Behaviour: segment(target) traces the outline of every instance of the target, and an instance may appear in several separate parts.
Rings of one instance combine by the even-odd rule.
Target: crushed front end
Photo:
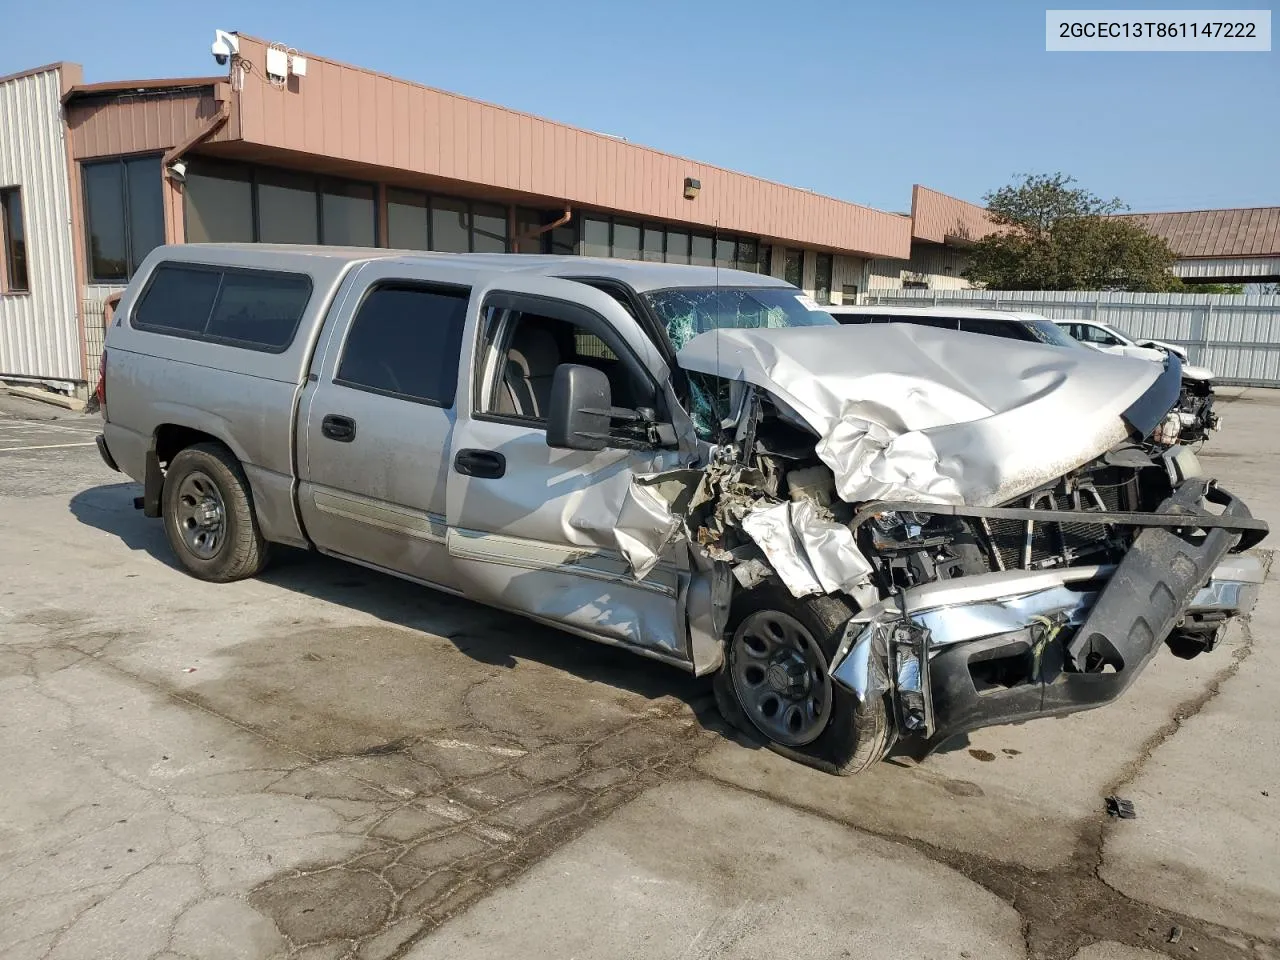
[[[832,678],[859,697],[886,696],[893,706],[899,739],[912,739],[926,752],[950,738],[977,728],[1093,708],[1120,697],[1164,643],[1183,658],[1214,648],[1230,618],[1250,613],[1266,573],[1259,557],[1237,552],[1257,543],[1267,531],[1240,500],[1210,480],[1181,474],[1195,463],[1184,451],[1145,470],[1102,462],[1001,508],[945,508],[938,514],[917,506],[904,514],[873,503],[859,513],[865,537],[876,543],[884,576],[895,581],[883,601],[856,614],[831,665]]]
[[[715,398],[716,442],[681,513],[687,535],[711,560],[731,567],[737,595],[780,582],[794,598],[842,596],[855,610],[825,668],[832,681],[863,704],[884,704],[893,741],[913,743],[923,752],[971,729],[1094,708],[1120,696],[1164,644],[1182,658],[1213,649],[1230,619],[1250,613],[1265,573],[1261,559],[1243,552],[1264,539],[1268,529],[1237,497],[1204,475],[1191,448],[1181,446],[1183,377],[1176,357],[1162,364],[1001,342],[999,348],[945,331],[888,325],[830,331],[718,331],[693,341],[680,356],[689,371],[706,376],[702,393]]]

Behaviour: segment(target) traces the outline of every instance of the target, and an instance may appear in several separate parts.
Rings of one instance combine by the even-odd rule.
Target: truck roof
[[[584,276],[622,280],[638,292],[675,287],[750,286],[789,287],[782,279],[728,268],[684,265],[566,255],[461,253],[450,253],[376,248],[247,243],[202,243],[175,245],[159,249],[160,258],[190,262],[234,262],[243,265],[250,256],[257,266],[270,269],[299,269],[304,262],[318,258],[341,263],[373,261],[449,261],[452,265],[478,274],[521,273],[551,276]]]

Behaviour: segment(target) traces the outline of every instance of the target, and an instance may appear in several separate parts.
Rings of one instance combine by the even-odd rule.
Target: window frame
[[[127,164],[134,161],[155,160],[160,169],[157,186],[160,195],[161,227],[161,245],[168,243],[168,229],[165,220],[163,186],[163,153],[147,152],[85,159],[79,162],[84,230],[87,284],[94,285],[123,286],[132,281],[147,254],[135,259],[133,246],[129,180],[127,173]],[[92,227],[90,211],[88,178],[84,175],[87,168],[105,167],[110,165],[117,166],[119,187],[122,206],[122,225],[124,242],[125,278],[100,278],[95,274],[92,250]]]
[[[31,263],[21,185],[14,185],[0,188],[0,269],[0,295],[13,296],[23,296],[31,294]],[[17,213],[22,235],[23,253],[22,261],[23,285],[15,283],[16,258],[12,249],[14,243],[10,230],[11,202],[12,197],[17,197],[18,208]]]
[[[340,347],[330,380],[333,385],[375,395],[445,410],[456,410],[462,358],[465,351],[465,332],[473,290],[470,285],[405,278],[385,278],[374,281],[366,288],[347,319]],[[376,291],[389,288],[418,290],[424,292],[458,296],[464,305],[458,340],[459,347],[458,366],[459,376],[455,379],[451,396],[448,403],[377,387],[341,378],[340,373],[359,314],[369,299]]]
[[[646,382],[654,398],[654,407],[659,422],[666,417],[665,399],[658,380],[645,365],[631,346],[606,319],[594,310],[581,304],[552,297],[497,289],[489,291],[481,302],[473,353],[470,418],[474,420],[518,426],[545,432],[547,420],[493,412],[486,408],[494,402],[500,380],[496,368],[491,371],[485,368],[506,356],[516,325],[511,323],[510,315],[528,313],[542,316],[578,327],[598,337],[614,354],[630,375]],[[501,311],[500,328],[491,340],[489,336],[491,310]],[[491,381],[487,386],[488,398],[484,397],[487,374]],[[606,449],[632,449],[607,445]]]
[[[130,328],[139,332],[225,346],[276,355],[284,354],[293,347],[302,321],[311,305],[315,293],[313,277],[305,273],[183,260],[162,260],[152,269],[141,291],[131,306],[128,319]],[[307,282],[307,300],[295,322],[288,341],[281,347],[261,343],[186,331],[176,328],[164,328],[137,324],[137,312],[145,301],[155,281],[156,275],[167,266],[225,275],[229,273],[251,274],[261,277],[276,277],[301,278]],[[206,328],[221,300],[221,280],[205,322]]]

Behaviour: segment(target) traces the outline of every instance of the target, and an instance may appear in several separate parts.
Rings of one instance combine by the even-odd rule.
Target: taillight
[[[104,348],[100,361],[99,374],[99,381],[95,390],[95,397],[98,403],[99,409],[104,420],[107,418],[106,399],[107,350]]]

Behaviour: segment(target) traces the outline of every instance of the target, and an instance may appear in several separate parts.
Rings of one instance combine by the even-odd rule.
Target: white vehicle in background
[[[1184,364],[1190,359],[1186,347],[1171,343],[1150,339],[1136,340],[1122,331],[1101,322],[1071,319],[1054,321],[1073,338],[1105,352],[1144,359],[1161,359],[1153,354],[1171,353],[1177,355]]]
[[[1167,354],[1177,355],[1182,362],[1183,389],[1178,408],[1183,425],[1182,438],[1184,442],[1193,442],[1206,439],[1209,433],[1220,428],[1220,421],[1213,409],[1214,400],[1213,387],[1214,372],[1207,367],[1187,364],[1188,350],[1180,345],[1154,340],[1136,340],[1118,329],[1100,322],[1074,319],[1053,321],[1072,338],[1104,353],[1162,362]]]

